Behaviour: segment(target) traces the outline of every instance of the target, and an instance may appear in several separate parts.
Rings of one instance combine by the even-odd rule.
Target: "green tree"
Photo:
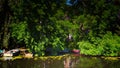
[[[45,54],[45,50],[50,46],[53,50],[54,55],[61,50],[63,50],[67,45],[71,49],[78,48],[80,47],[78,46],[82,46],[81,44],[85,43],[85,47],[84,45],[82,49],[81,47],[80,49],[84,50],[84,47],[88,49],[90,49],[90,51],[85,51],[86,53],[84,54],[89,54],[98,55],[96,54],[102,55],[105,51],[107,55],[107,53],[105,47],[109,48],[111,53],[112,51],[111,47],[113,46],[114,48],[113,44],[109,44],[110,48],[106,45],[107,43],[99,45],[98,44],[101,40],[105,41],[107,40],[103,39],[105,34],[109,31],[113,34],[112,36],[114,37],[114,34],[119,35],[120,33],[120,26],[119,22],[120,18],[119,10],[120,6],[118,5],[119,1],[117,2],[112,0],[108,2],[107,0],[98,0],[100,1],[92,0],[87,0],[77,1],[79,2],[72,6],[65,5],[66,0],[61,1],[61,0],[54,1],[56,0],[47,1],[43,0],[17,0],[16,1],[12,0],[1,0],[0,5],[1,5],[0,14],[0,27],[0,43],[1,47],[11,47],[16,47],[16,45],[23,45],[30,49],[33,52],[40,55],[44,55]],[[66,39],[69,34],[71,34],[73,38],[74,41],[67,44],[66,43]],[[96,51],[96,47],[101,47],[97,50],[99,50],[102,52]],[[96,37],[100,41],[95,41]],[[85,41],[81,43],[77,45],[77,43],[82,42],[80,41]],[[117,52],[114,52],[114,55],[116,55]],[[86,47],[88,43],[89,47]],[[109,33],[107,34],[111,36]],[[117,49],[119,48],[118,46]],[[114,50],[117,51],[119,50]]]

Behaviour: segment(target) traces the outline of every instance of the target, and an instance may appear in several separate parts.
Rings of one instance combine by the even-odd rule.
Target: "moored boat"
[[[73,48],[72,53],[76,54],[80,54],[80,50],[76,49],[74,49]]]
[[[33,58],[33,54],[31,53],[27,53],[22,56],[25,58]]]
[[[3,57],[12,57],[13,55],[13,53],[3,53]]]

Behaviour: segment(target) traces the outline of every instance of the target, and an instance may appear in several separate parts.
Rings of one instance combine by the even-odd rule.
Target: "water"
[[[120,62],[119,58],[118,60],[114,59],[106,59],[106,60],[102,58],[96,57],[87,57],[83,56],[85,57],[79,56],[75,56],[71,55],[73,56],[69,55],[71,56],[67,56],[61,57],[61,56],[44,59],[18,59],[14,60],[0,61],[0,68],[120,68]]]

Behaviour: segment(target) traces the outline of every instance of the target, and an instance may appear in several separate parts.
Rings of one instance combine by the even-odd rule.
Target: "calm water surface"
[[[120,68],[120,60],[107,60],[97,57],[88,57],[74,56],[65,56],[67,57],[63,57],[59,59],[59,56],[58,59],[56,59],[50,58],[45,60],[37,59],[38,60],[32,59],[18,59],[13,61],[9,60],[11,61],[0,61],[0,68]]]

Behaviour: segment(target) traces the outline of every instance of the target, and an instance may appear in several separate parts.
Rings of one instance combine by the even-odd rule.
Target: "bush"
[[[103,47],[103,51],[102,54],[106,56],[118,56],[120,51],[120,45],[119,47],[120,43],[120,37],[116,35],[112,35],[111,31],[110,33],[109,31],[108,33],[104,35],[100,44],[98,45]]]
[[[79,47],[81,51],[80,53],[82,54],[89,55],[101,55],[100,47],[99,47],[95,45],[90,43],[91,42],[85,41],[81,41],[83,42],[78,42]]]
[[[92,37],[90,41],[83,41],[76,43],[78,44],[82,54],[89,55],[96,55],[111,56],[118,56],[120,52],[120,45],[119,47],[120,43],[120,37],[116,35],[114,35],[110,32],[109,32],[102,37],[103,38],[96,37]]]

